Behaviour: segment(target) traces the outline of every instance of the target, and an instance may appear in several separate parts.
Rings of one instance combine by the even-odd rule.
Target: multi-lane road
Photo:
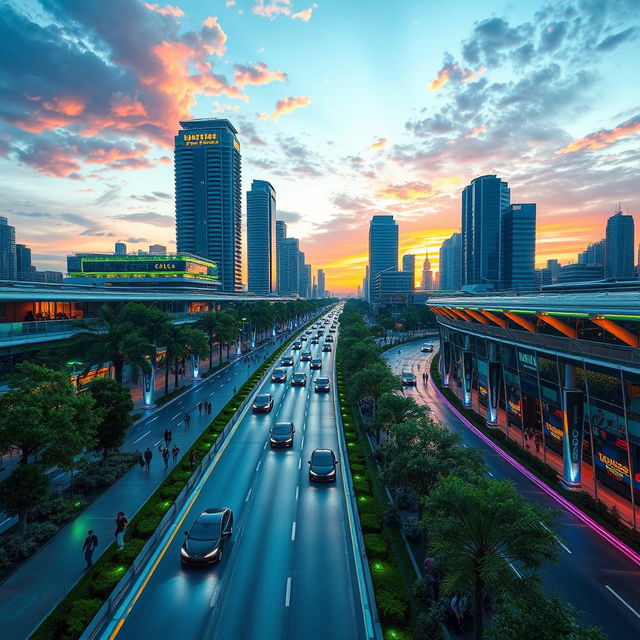
[[[300,351],[293,351],[295,360],[285,383],[265,382],[259,392],[274,394],[274,405],[270,414],[245,413],[213,462],[204,483],[196,489],[193,502],[160,546],[160,554],[145,570],[101,638],[133,639],[178,637],[182,639],[314,639],[355,640],[366,637],[352,539],[340,469],[336,483],[317,485],[309,483],[307,462],[314,448],[330,448],[339,451],[333,384],[334,352],[321,352],[323,338],[318,346],[304,343],[314,357],[323,359],[322,371],[311,371],[308,362],[300,362]],[[185,531],[204,508],[218,506],[230,507],[235,515],[234,531],[220,564],[203,568],[181,566],[180,551]],[[270,449],[269,429],[277,421],[293,421],[296,431],[292,449]],[[314,393],[313,379],[321,375],[332,378],[331,393]],[[290,383],[293,371],[305,371],[309,377],[306,387],[292,387]]]
[[[545,588],[558,593],[562,599],[584,612],[583,623],[598,626],[612,639],[640,640],[640,568],[573,515],[561,510],[559,537],[561,544],[557,563],[548,563],[541,571]],[[434,418],[451,430],[460,434],[465,446],[474,446],[483,451],[490,475],[497,479],[510,479],[525,498],[556,510],[559,506],[555,501],[496,453],[482,440],[467,428],[440,399],[431,384],[423,385],[421,373],[427,370],[433,354],[420,353],[420,342],[406,344],[388,351],[385,356],[395,374],[411,370],[418,378],[417,388],[405,387],[404,394],[413,397],[421,404],[427,404]]]

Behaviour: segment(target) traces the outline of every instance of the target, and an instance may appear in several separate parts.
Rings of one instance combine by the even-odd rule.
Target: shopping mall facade
[[[566,487],[586,490],[610,506],[615,506],[624,520],[635,527],[640,521],[640,442],[640,294],[629,292],[609,293],[547,294],[542,295],[431,298],[427,303],[437,315],[441,340],[440,370],[444,383],[457,394],[461,402],[481,415],[489,426],[502,429],[512,438],[557,470]]]

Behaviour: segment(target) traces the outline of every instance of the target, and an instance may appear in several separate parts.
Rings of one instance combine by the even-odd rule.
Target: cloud
[[[386,147],[389,141],[385,138],[380,138],[368,146],[369,151],[375,151],[380,150]]]
[[[255,124],[244,119],[240,119],[238,125],[238,130],[244,143],[255,146],[266,146],[267,142],[259,136]]]
[[[92,203],[97,206],[103,206],[111,204],[118,199],[121,191],[121,188],[117,186],[112,186],[110,185],[103,194],[96,198]]]
[[[242,88],[247,85],[264,85],[276,81],[284,82],[288,79],[286,74],[279,70],[270,71],[266,64],[260,62],[244,65],[238,64],[234,66],[235,71],[234,76],[235,86]]]
[[[38,218],[52,218],[54,214],[46,212],[30,212],[14,211],[11,215]]]
[[[260,114],[260,119],[278,119],[279,117],[290,113],[296,109],[305,107],[311,104],[311,98],[308,96],[297,96],[293,97],[288,97],[281,99],[276,102],[275,109],[271,114]]]
[[[185,15],[184,11],[178,7],[173,6],[168,4],[163,7],[156,3],[144,3],[144,6],[148,9],[157,13],[163,16],[172,16],[176,18],[181,17]]]
[[[252,12],[256,15],[270,19],[274,19],[279,15],[290,15],[291,11],[291,0],[256,0],[256,3],[252,9]]]
[[[131,237],[126,239],[126,242],[130,243],[134,243],[148,242],[148,239],[144,237]]]
[[[630,27],[622,31],[604,38],[596,47],[597,50],[606,51],[612,50],[622,43],[629,40],[636,38],[638,31],[637,27]]]
[[[162,192],[152,192],[151,194],[137,195],[132,195],[131,198],[138,201],[145,202],[154,202],[164,200],[170,200],[172,196],[170,194]]]
[[[277,210],[276,214],[276,218],[291,224],[302,221],[303,217],[300,213],[291,211]]]
[[[436,194],[430,184],[419,182],[407,182],[401,185],[390,185],[377,191],[379,196],[386,198],[411,202],[423,200],[431,198]]]
[[[212,113],[217,114],[221,114],[230,111],[236,113],[238,112],[240,108],[239,105],[234,105],[222,104],[217,101],[213,101],[213,106]]]
[[[443,66],[439,71],[435,79],[430,82],[428,86],[431,91],[436,91],[450,82],[471,82],[482,76],[486,72],[486,67],[480,66],[476,73],[471,70],[466,68],[462,68],[459,64],[455,62],[450,54],[446,53],[444,57]]]
[[[633,118],[623,123],[612,129],[602,129],[572,142],[556,152],[562,154],[573,153],[579,151],[591,151],[603,148],[615,143],[620,139],[636,134],[640,133],[640,113]]]
[[[111,237],[115,235],[106,229],[104,227],[99,221],[89,217],[74,213],[63,213],[58,216],[63,220],[75,226],[84,227],[84,229],[78,234],[84,236],[103,237]]]
[[[487,131],[488,127],[487,125],[483,125],[481,126],[473,127],[471,131],[464,137],[469,138],[471,138],[476,136],[486,131]]]
[[[311,19],[313,12],[317,7],[317,3],[313,3],[308,9],[302,10],[291,15],[291,19],[299,19],[305,22],[307,22]]]
[[[113,217],[114,220],[136,223],[140,223],[163,227],[171,227],[175,226],[175,218],[172,216],[159,214],[155,212],[137,212],[135,213],[126,214]]]

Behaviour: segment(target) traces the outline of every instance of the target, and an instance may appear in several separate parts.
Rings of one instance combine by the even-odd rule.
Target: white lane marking
[[[265,441],[263,448],[263,450],[265,450],[267,446],[267,441]]]
[[[171,418],[172,420],[178,417],[179,415],[180,417],[180,412],[176,414]]]
[[[300,456],[299,460],[298,469],[300,469],[301,468],[301,464],[302,460]]]
[[[139,438],[132,443],[133,444],[135,444],[147,436],[151,431],[149,430]]]
[[[0,526],[1,526],[13,519],[10,517],[8,518],[6,518],[1,524],[0,522]]]
[[[305,437],[303,434],[301,441],[301,450],[304,446],[304,437]]]
[[[558,536],[554,533],[541,521],[540,520],[540,525],[551,534],[561,547],[570,554],[572,554],[572,552],[567,546],[562,543]]]
[[[148,421],[149,423],[154,421],[158,419],[159,417],[160,416],[156,416],[154,417]]]
[[[214,391],[211,393],[210,393],[208,397],[210,397],[214,396],[216,392]]]
[[[163,440],[161,439],[157,441],[153,446],[155,447],[159,445],[159,444],[163,442]]]
[[[494,474],[489,471],[487,472],[490,477],[494,477]]]
[[[299,486],[296,486],[295,499],[298,500],[299,492]]]
[[[464,445],[462,446],[466,448],[469,446],[466,444],[462,443]]]
[[[285,607],[289,607],[290,605],[291,585],[291,577],[288,577],[287,580],[286,592],[285,603]]]
[[[259,469],[261,465],[261,461],[259,461],[256,467],[255,471],[257,472]]]
[[[294,521],[292,525],[291,541],[295,541],[296,529],[296,521]]]
[[[248,502],[249,499],[252,492],[252,488],[250,488],[247,495],[245,499],[245,503]]]
[[[65,472],[64,472],[62,473],[61,473],[56,476],[51,480],[54,481],[61,477],[65,475]]]
[[[637,617],[640,618],[640,613],[639,613],[608,585],[605,585],[605,588],[608,590],[623,604]]]
[[[516,568],[510,561],[509,564],[510,567],[518,577],[518,578],[522,578],[522,576],[518,570]]]

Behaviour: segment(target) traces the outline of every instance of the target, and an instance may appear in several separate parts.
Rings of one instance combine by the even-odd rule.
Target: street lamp
[[[242,326],[239,341],[238,339],[237,350],[237,354],[239,357],[242,353],[242,341],[244,334],[244,328],[247,320],[248,319],[243,317],[241,320],[242,324]]]

